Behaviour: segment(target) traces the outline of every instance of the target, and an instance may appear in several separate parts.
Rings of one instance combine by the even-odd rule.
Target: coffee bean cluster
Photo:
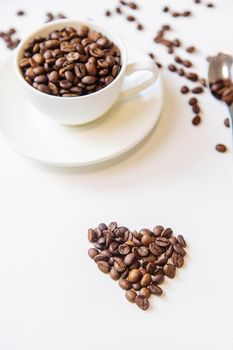
[[[186,10],[181,12],[171,10],[168,6],[164,6],[162,10],[164,11],[162,12],[169,13],[170,13],[172,17],[176,17],[174,18],[181,17],[189,17],[193,14],[192,13],[190,10]]]
[[[149,306],[149,299],[152,294],[159,296],[164,292],[160,286],[164,281],[166,277],[170,278],[174,278],[176,274],[176,268],[180,268],[183,266],[186,253],[185,249],[186,245],[185,240],[181,234],[174,238],[172,229],[157,225],[152,231],[149,229],[143,229],[139,231],[131,231],[126,227],[118,226],[116,222],[111,222],[108,226],[104,223],[100,223],[97,228],[88,230],[88,238],[89,242],[93,243],[93,247],[88,250],[88,254],[95,262],[100,271],[107,274],[108,273],[113,280],[118,281],[120,287],[125,290],[125,294],[126,298],[129,302],[134,303],[142,310],[147,310]]]
[[[76,29],[72,27],[66,27],[60,30],[56,30],[52,32],[46,37],[38,37],[31,41],[24,49],[24,54],[19,63],[21,70],[26,81],[36,89],[44,93],[56,96],[69,97],[75,97],[93,93],[102,89],[111,83],[117,76],[121,69],[121,56],[120,51],[117,46],[106,37],[100,33],[89,29],[87,26],[81,25]]]
[[[201,110],[199,104],[199,102],[197,98],[194,97],[189,99],[189,105],[191,106],[192,110],[195,115],[193,119],[192,120],[192,124],[195,126],[199,125],[201,122],[201,118],[200,114]]]
[[[124,12],[124,7],[127,7],[132,10],[138,10],[139,8],[138,4],[135,2],[131,2],[120,0],[118,1],[118,5],[113,11],[107,10],[105,10],[105,16],[109,17],[116,13],[120,15],[123,15],[125,19],[129,22],[137,23],[136,24],[136,29],[140,31],[144,30],[144,25],[140,22],[139,22],[135,16]]]
[[[153,40],[154,40],[155,43],[160,44],[166,47],[169,54],[173,54],[176,48],[181,47],[182,44],[180,40],[178,39],[171,40],[167,38],[166,37],[166,33],[169,31],[171,31],[171,26],[166,24],[165,23],[158,31],[156,35]]]
[[[10,28],[9,30],[5,31],[1,31],[0,33],[0,37],[5,43],[8,49],[12,50],[16,48],[19,44],[20,43],[20,39],[16,37],[17,32],[15,28]]]
[[[51,22],[55,20],[62,19],[63,19],[67,18],[65,14],[61,13],[58,13],[57,15],[51,12],[47,12],[46,14],[46,18],[45,23]]]
[[[233,102],[233,84],[231,80],[227,79],[225,80],[222,79],[210,84],[210,87],[212,92],[216,97],[224,102],[230,106]]]

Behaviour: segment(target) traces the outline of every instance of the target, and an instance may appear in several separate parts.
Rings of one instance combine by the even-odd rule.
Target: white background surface
[[[190,123],[192,115],[186,101],[188,97],[180,96],[179,90],[183,83],[177,76],[164,72],[166,100],[162,119],[151,137],[139,148],[119,160],[96,167],[82,170],[44,167],[32,162],[17,154],[0,138],[0,209],[1,215],[0,246],[0,350],[89,350],[161,348],[165,350],[233,350],[232,325],[233,321],[232,240],[233,159],[231,153],[218,154],[214,149],[216,143],[221,142],[231,145],[231,133],[222,123],[228,111],[207,93],[200,97],[205,122],[196,129]],[[141,33],[134,30],[133,26],[117,16],[110,20],[102,16],[104,8],[116,5],[114,0],[87,1],[22,1],[7,1],[1,8],[0,20],[2,29],[6,29],[12,24],[23,29],[20,34],[27,33],[42,22],[47,9],[56,12],[63,11],[68,15],[87,16],[96,18],[110,24],[123,36],[129,38],[147,51],[154,50],[165,65],[171,61],[164,48],[156,47],[150,39],[162,23],[171,23],[175,30],[173,34],[189,44],[197,45],[201,52],[192,58],[201,73],[206,74],[206,56],[223,49],[233,50],[232,36],[225,31],[232,31],[231,16],[233,9],[232,0],[218,0],[216,9],[208,9],[203,6],[192,5],[192,1],[141,1],[141,12],[135,13],[146,25],[146,31]],[[188,241],[189,254],[185,268],[180,270],[175,280],[170,280],[164,284],[165,296],[152,299],[152,309],[148,312],[143,312],[125,300],[123,291],[107,276],[100,273],[93,262],[87,256],[88,243],[86,237],[87,228],[113,219],[132,228],[152,227],[159,223],[173,227],[177,234],[182,233]],[[195,11],[192,19],[173,19],[161,12],[161,6],[169,4],[175,8],[191,8]],[[15,18],[14,13],[17,8],[27,9],[27,17]],[[1,44],[1,58],[8,55]],[[18,91],[12,91],[12,104],[14,96]]]

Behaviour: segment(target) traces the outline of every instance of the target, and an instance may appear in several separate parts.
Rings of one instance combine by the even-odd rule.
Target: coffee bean
[[[35,77],[34,80],[35,82],[39,84],[43,84],[47,82],[47,80],[48,80],[46,75],[39,75]]]
[[[55,49],[60,47],[60,43],[59,40],[51,39],[53,40],[47,40],[45,43],[46,48],[51,49]]]
[[[135,260],[136,257],[134,253],[129,253],[129,254],[125,256],[124,261],[124,263],[128,266],[132,264]]]
[[[179,39],[175,39],[173,42],[174,46],[176,47],[180,47],[181,45],[181,41]]]
[[[101,261],[97,263],[97,265],[100,271],[104,273],[108,273],[110,269],[110,267],[108,263],[109,262],[103,261]]]
[[[162,232],[161,237],[170,238],[172,236],[173,232],[171,228],[168,228],[166,229]]]
[[[202,87],[197,87],[193,89],[192,88],[192,93],[196,94],[200,94],[204,92],[202,91],[204,91]]]
[[[116,11],[118,14],[122,14],[121,8],[119,6],[118,8],[117,6]]]
[[[151,275],[153,275],[155,271],[156,267],[156,266],[153,262],[149,262],[146,267],[146,271]]]
[[[149,308],[149,302],[148,298],[144,297],[140,295],[137,295],[135,301],[137,306],[141,309],[145,311],[146,310]]]
[[[126,265],[122,259],[117,259],[119,260],[115,261],[114,266],[117,271],[122,273],[123,272],[126,270]]]
[[[164,275],[162,274],[158,274],[154,276],[152,276],[152,283],[158,285],[163,283],[165,278],[164,279]]]
[[[156,256],[159,256],[162,252],[162,250],[160,246],[154,242],[149,245],[149,249],[152,254]]]
[[[200,112],[200,108],[197,104],[192,106],[192,111],[196,114],[198,114]]]
[[[159,286],[153,284],[152,283],[149,287],[150,292],[155,295],[160,296],[162,295],[163,291]]]
[[[180,246],[184,248],[186,247],[186,243],[183,236],[182,235],[178,235],[177,238],[177,240]]]
[[[206,6],[209,8],[213,8],[214,6],[214,4],[212,3],[208,3]]]
[[[168,69],[172,72],[176,72],[176,70],[177,70],[175,65],[171,64],[168,66]]]
[[[173,278],[175,277],[176,267],[174,265],[170,264],[166,264],[163,269],[165,275],[169,278]]]
[[[131,289],[131,285],[128,280],[124,279],[120,279],[119,281],[119,285],[122,289],[127,290]]]
[[[188,17],[192,15],[191,11],[184,11],[183,14],[184,17]]]
[[[115,268],[116,267],[112,267],[110,271],[110,276],[113,280],[117,281],[115,280],[119,280],[121,275],[120,274]]]
[[[142,31],[144,28],[144,26],[140,23],[138,23],[137,26],[137,30]]]
[[[199,78],[197,74],[195,73],[189,72],[191,73],[186,73],[186,78],[191,81],[195,82],[198,81]]]
[[[172,15],[174,17],[179,17],[180,15],[181,14],[177,12],[173,12]]]
[[[30,65],[30,63],[29,58],[22,58],[19,62],[19,67],[22,68],[29,67]]]
[[[173,251],[173,247],[171,244],[168,249],[167,249],[165,253],[165,257],[169,259],[172,255]]]
[[[119,246],[118,249],[120,254],[122,255],[126,255],[130,253],[130,249],[129,245],[125,244],[123,244]]]
[[[143,287],[140,291],[139,293],[141,297],[142,296],[149,299],[151,295],[151,293],[149,289],[145,287]]]
[[[17,16],[24,16],[25,15],[25,11],[23,10],[18,10],[16,13]]]
[[[132,289],[127,291],[126,291],[125,295],[128,301],[132,303],[134,303],[137,296],[137,293],[133,290]]]
[[[186,51],[189,53],[194,53],[196,50],[197,49],[193,46],[188,46],[190,47],[186,48]]]
[[[176,253],[174,252],[172,256],[172,262],[177,268],[181,268],[183,266],[184,262],[184,258]]]
[[[39,84],[37,87],[37,89],[41,92],[48,94],[50,94],[51,91],[50,90],[48,86],[44,84]]]
[[[177,243],[173,245],[173,248],[176,253],[182,256],[185,256],[186,254],[185,250],[184,250],[180,244]]]
[[[135,17],[130,15],[129,15],[126,17],[127,21],[131,22],[135,21]]]
[[[148,256],[149,252],[149,251],[148,247],[144,246],[142,246],[138,248],[138,253],[141,257],[145,257]]]
[[[196,105],[198,102],[199,101],[195,98],[191,98],[189,101],[189,104],[192,106]]]
[[[192,63],[188,60],[183,60],[182,63],[185,67],[189,68],[192,67]]]
[[[154,236],[157,237],[161,236],[162,232],[164,231],[164,227],[160,225],[158,225],[154,227],[153,232]]]
[[[164,13],[169,12],[169,9],[166,5],[163,9],[163,12],[166,12]]]
[[[183,61],[179,56],[175,56],[175,62],[180,63],[184,62]]]
[[[90,248],[88,251],[88,255],[89,255],[91,259],[94,259],[96,255],[100,254],[99,253],[98,250],[94,248]]]
[[[108,10],[105,11],[105,16],[107,16],[107,17],[111,16],[111,12]]]
[[[221,144],[217,144],[215,148],[218,152],[223,153],[225,153],[227,151],[227,147],[225,145]]]
[[[157,238],[156,239],[156,244],[161,247],[168,247],[170,244],[169,240],[167,238],[163,237],[159,237]]]
[[[130,271],[128,277],[129,282],[134,283],[138,282],[139,278],[140,280],[141,274],[140,270],[136,269],[134,269]]]
[[[229,118],[226,118],[224,121],[224,125],[229,128],[230,126],[230,122]]]
[[[141,282],[141,286],[143,287],[147,287],[151,282],[151,275],[148,273],[147,273],[142,277]]]

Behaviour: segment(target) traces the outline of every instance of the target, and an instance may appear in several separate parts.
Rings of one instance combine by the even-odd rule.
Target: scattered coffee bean
[[[185,74],[184,70],[182,68],[178,68],[177,71],[178,75],[180,76],[184,76]]]
[[[227,147],[223,144],[217,144],[215,147],[216,150],[221,153],[225,153],[227,151]]]
[[[186,50],[188,53],[192,53],[196,52],[196,48],[194,46],[190,46],[186,48]]]
[[[186,73],[186,75],[185,75],[187,79],[193,82],[199,81],[198,80],[199,78],[197,74],[196,73],[188,72],[190,73]]]
[[[132,22],[136,20],[134,16],[130,15],[129,15],[126,17],[127,21]]]
[[[176,72],[177,69],[175,65],[171,64],[168,66],[168,69],[172,72]]]
[[[108,10],[105,11],[105,16],[110,17],[111,16],[111,12]]]
[[[213,8],[214,6],[214,4],[212,3],[208,3],[206,6],[209,8]]]
[[[189,100],[189,104],[192,106],[196,105],[198,102],[197,98],[192,98]]]
[[[190,91],[189,88],[187,86],[183,86],[181,89],[181,93],[184,94],[190,93],[188,92]]]
[[[149,299],[152,294],[159,296],[163,293],[162,289],[158,286],[164,282],[166,276],[170,278],[175,278],[176,267],[179,268],[183,266],[184,260],[186,243],[182,235],[178,235],[177,238],[173,236],[173,232],[171,228],[165,228],[160,225],[155,226],[153,230],[144,228],[139,231],[131,231],[125,227],[119,227],[115,221],[107,225],[103,223],[99,224],[97,228],[88,230],[88,239],[95,247],[88,250],[88,254],[94,261],[102,273],[109,273],[111,278],[116,281],[119,280],[118,285],[126,291],[125,295],[128,301],[135,303],[144,311],[149,307]],[[28,73],[34,74],[33,70]],[[51,79],[51,72],[48,78]],[[25,65],[28,64],[25,60]]]
[[[116,11],[118,14],[122,14],[122,11],[120,7],[118,7],[117,6]]]
[[[144,27],[142,24],[138,23],[137,25],[137,29],[140,31],[141,31],[145,28]]]
[[[169,9],[166,5],[163,9],[163,12],[166,12],[164,13],[169,12]]]
[[[202,91],[204,91],[202,87],[197,87],[192,89],[192,93],[196,94],[200,94],[204,92]]]
[[[18,10],[16,13],[17,16],[24,16],[25,15],[25,11],[23,10]]]
[[[224,121],[224,125],[229,128],[230,126],[230,122],[229,118],[226,118]]]
[[[186,68],[189,68],[193,66],[192,62],[191,62],[188,60],[183,60],[182,63]]]
[[[201,3],[201,0],[194,0],[194,3],[199,4]]]
[[[134,2],[129,2],[128,5],[131,9],[135,10],[138,9],[138,5]]]
[[[196,114],[198,114],[200,111],[200,107],[196,104],[192,106],[192,111]]]
[[[9,30],[4,32],[5,31],[0,32],[0,37],[4,42],[5,43],[7,48],[11,50],[15,49],[18,45],[20,43],[20,39],[16,38],[15,39],[15,34],[16,36],[17,32],[15,28],[10,28]]]
[[[192,120],[192,124],[195,126],[199,125],[201,122],[201,117],[198,115],[196,115]]]
[[[25,48],[23,56],[19,63],[21,69],[27,82],[40,91],[49,94],[65,97],[74,97],[93,93],[103,88],[112,82],[118,75],[121,69],[121,59],[119,49],[107,38],[100,33],[92,30],[85,26],[81,26],[76,29],[72,27],[63,28],[49,33],[46,38],[36,38],[29,43]],[[29,68],[44,70],[43,74],[36,74],[36,76],[29,75]]]

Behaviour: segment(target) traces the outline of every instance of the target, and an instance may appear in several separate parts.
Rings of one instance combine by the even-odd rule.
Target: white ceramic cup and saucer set
[[[3,113],[0,119],[0,131],[8,140],[16,150],[31,158],[47,164],[62,166],[86,166],[109,160],[126,152],[138,144],[151,132],[159,118],[163,102],[163,90],[157,67],[150,58],[133,45],[128,43],[124,44],[120,38],[91,20],[82,21],[65,19],[45,24],[25,38],[6,62],[0,67],[1,73],[0,92]],[[50,95],[39,91],[26,82],[18,63],[23,56],[25,46],[36,36],[47,36],[50,32],[69,26],[76,28],[81,25],[86,25],[92,30],[100,32],[113,42],[119,48],[121,55],[121,69],[118,75],[109,85],[98,91],[88,95],[73,97],[63,97]]]

